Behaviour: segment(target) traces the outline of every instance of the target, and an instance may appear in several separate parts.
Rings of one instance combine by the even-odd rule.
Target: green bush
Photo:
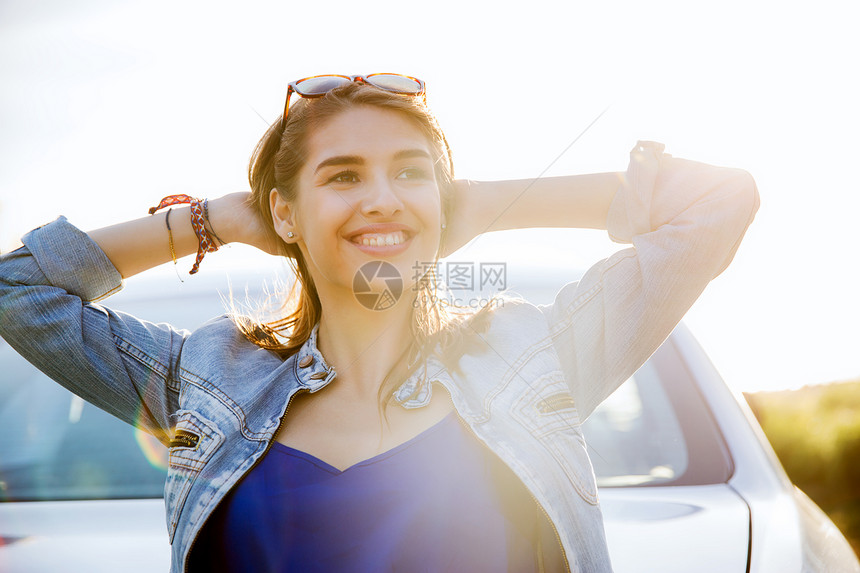
[[[856,552],[860,553],[860,381],[807,387],[793,391],[747,393],[746,398],[791,480],[825,511],[850,541]]]

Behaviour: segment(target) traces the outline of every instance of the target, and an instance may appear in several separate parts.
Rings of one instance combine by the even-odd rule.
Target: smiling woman
[[[307,164],[296,179],[295,200],[285,199],[291,194],[279,190],[270,191],[274,230],[289,243],[295,243],[305,260],[320,296],[331,300],[346,312],[353,304],[351,286],[356,269],[370,257],[380,257],[394,264],[402,276],[410,277],[416,261],[431,261],[436,257],[441,235],[442,217],[441,196],[426,138],[409,120],[389,111],[370,108],[357,108],[339,114],[315,131],[307,150]]]
[[[673,158],[657,143],[639,142],[631,153],[627,172],[483,183],[454,180],[450,149],[423,97],[424,83],[408,76],[383,75],[318,77],[290,84],[284,115],[268,129],[254,152],[249,170],[250,190],[206,201],[184,196],[167,197],[153,211],[170,206],[168,212],[84,233],[61,218],[24,236],[22,249],[0,257],[0,332],[16,350],[82,398],[153,434],[169,448],[165,501],[173,571],[611,571],[594,476],[581,423],[656,350],[707,284],[729,264],[759,204],[755,184],[746,172]],[[229,242],[242,242],[291,261],[298,276],[279,320],[263,323],[240,317],[221,316],[190,332],[111,310],[93,302],[120,290],[124,279],[173,258],[197,253],[194,273],[207,253]],[[552,304],[539,306],[509,296],[474,313],[448,314],[436,291],[435,263],[481,233],[542,225],[606,229],[614,240],[631,244],[561,289]],[[369,305],[358,295],[378,281],[385,286],[386,305]],[[289,106],[292,92],[304,96]]]

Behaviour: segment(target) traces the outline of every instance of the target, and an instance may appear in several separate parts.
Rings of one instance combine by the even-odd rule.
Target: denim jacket
[[[581,430],[581,422],[646,360],[672,330],[710,281],[729,264],[759,205],[754,180],[744,171],[706,165],[665,155],[662,144],[639,141],[610,208],[607,225],[611,239],[633,245],[595,264],[580,280],[562,287],[553,304],[537,306],[521,300],[507,301],[495,309],[488,330],[476,336],[453,369],[431,358],[426,375],[449,391],[460,419],[523,481],[552,527],[568,571],[611,571],[595,479]],[[315,333],[297,354],[286,360],[247,341],[228,317],[215,318],[192,333],[142,320],[95,303],[123,287],[120,275],[96,244],[62,217],[25,235],[22,248],[0,257],[0,333],[17,351],[71,391],[122,419],[150,431],[169,446],[169,467],[165,490],[167,528],[172,548],[172,572],[184,571],[192,543],[215,506],[265,454],[296,391],[318,391],[337,376],[316,347]]]

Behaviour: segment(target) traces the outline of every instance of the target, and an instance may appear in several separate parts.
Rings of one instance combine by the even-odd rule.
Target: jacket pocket
[[[168,473],[165,488],[165,500],[167,524],[170,542],[172,543],[183,508],[191,488],[203,468],[225,438],[214,423],[189,410],[179,410],[175,416],[176,422],[171,434],[169,445]]]
[[[527,388],[511,406],[511,416],[528,430],[539,442],[558,464],[573,487],[581,498],[590,504],[598,504],[596,481],[592,465],[587,453],[585,441],[581,429],[581,422],[574,398],[564,381],[563,375],[559,372],[542,377],[530,384]]]

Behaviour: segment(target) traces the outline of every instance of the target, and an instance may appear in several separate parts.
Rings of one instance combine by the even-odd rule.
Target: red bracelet
[[[153,214],[157,211],[166,207],[181,204],[190,204],[191,210],[191,225],[198,239],[198,250],[195,262],[189,274],[194,274],[198,272],[200,263],[207,252],[213,252],[218,250],[218,246],[212,239],[207,232],[205,226],[204,212],[208,206],[208,199],[201,200],[187,195],[174,195],[163,198],[157,206],[149,209],[149,214]]]

